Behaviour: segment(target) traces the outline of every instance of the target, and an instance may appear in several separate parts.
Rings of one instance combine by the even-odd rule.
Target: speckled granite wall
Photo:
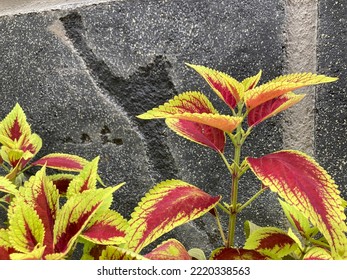
[[[230,180],[223,164],[214,152],[179,137],[166,128],[162,121],[141,121],[134,116],[164,102],[179,93],[188,90],[202,90],[218,108],[219,100],[198,75],[183,64],[187,62],[206,65],[228,73],[240,80],[263,69],[262,83],[282,74],[293,71],[314,71],[315,63],[295,68],[297,60],[316,58],[315,48],[291,49],[289,44],[298,44],[298,33],[287,36],[293,29],[293,17],[315,13],[310,21],[302,20],[310,27],[300,29],[311,36],[302,36],[306,43],[318,34],[319,73],[342,75],[339,84],[320,87],[310,100],[308,106],[314,106],[317,102],[316,123],[310,129],[292,130],[288,133],[288,119],[280,115],[261,124],[246,146],[245,155],[260,155],[287,147],[305,145],[305,138],[316,145],[315,152],[326,167],[336,176],[339,183],[346,187],[345,167],[346,157],[345,149],[346,103],[343,74],[346,69],[346,60],[339,32],[346,33],[343,22],[334,18],[335,12],[324,2],[320,2],[319,29],[314,28],[316,19],[315,1],[308,1],[312,10],[297,6],[297,12],[290,12],[289,7],[299,1],[233,1],[199,0],[148,1],[128,0],[52,9],[0,17],[1,40],[0,87],[2,102],[0,117],[5,116],[17,101],[22,106],[34,131],[43,138],[44,145],[40,155],[57,151],[73,153],[91,159],[100,154],[100,174],[107,184],[127,183],[115,196],[113,207],[127,217],[145,192],[157,182],[172,178],[179,178],[196,185],[210,193],[228,195]],[[174,230],[173,234],[189,248],[199,245],[202,238],[210,242],[206,250],[218,246],[216,226],[206,216],[194,222]],[[283,217],[275,195],[268,193],[261,197],[257,206],[245,209],[239,220],[251,219],[262,225],[283,225]],[[243,180],[239,198],[245,202],[259,187],[258,181],[250,174]],[[284,138],[294,134],[301,142],[289,142]],[[237,241],[241,242],[244,238],[241,227],[238,231]],[[299,107],[295,113],[299,116],[307,112]],[[335,30],[329,26],[332,22],[339,27]],[[333,125],[339,113],[338,126]],[[338,113],[331,110],[338,107]],[[326,115],[331,116],[324,122]]]
[[[347,92],[347,85],[346,81],[347,73],[347,5],[345,1],[340,1],[322,0],[319,4],[320,17],[319,22],[318,53],[318,71],[326,73],[330,75],[339,77],[339,81],[328,87],[322,87],[318,88],[316,101],[317,105],[316,114],[316,155],[319,161],[333,177],[337,184],[341,186],[341,190],[344,196],[347,197]]]

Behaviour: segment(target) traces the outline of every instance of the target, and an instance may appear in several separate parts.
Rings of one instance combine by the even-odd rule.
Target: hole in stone
[[[87,143],[91,142],[91,139],[89,135],[85,133],[82,134],[80,140],[81,138],[82,143]]]
[[[63,139],[64,144],[65,143],[74,143],[73,139],[69,136]]]
[[[118,145],[123,145],[123,140],[120,138],[115,138],[111,141],[115,144]]]
[[[109,128],[105,125],[102,129],[101,132],[102,135],[109,134],[111,132]]]
[[[101,140],[103,144],[105,144],[109,142],[108,136],[106,135],[101,135]]]

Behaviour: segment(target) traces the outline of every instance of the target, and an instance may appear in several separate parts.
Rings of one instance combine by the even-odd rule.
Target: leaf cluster
[[[228,216],[229,222],[226,231],[219,220],[219,215],[215,215],[217,220],[223,245],[212,252],[210,259],[347,259],[346,218],[344,213],[345,203],[336,184],[326,171],[311,157],[299,151],[291,150],[283,150],[256,158],[246,157],[242,158],[242,147],[247,138],[259,124],[298,103],[304,98],[305,94],[295,94],[293,90],[318,84],[334,82],[336,78],[309,73],[298,73],[281,76],[258,86],[263,71],[240,82],[225,73],[200,65],[186,64],[199,74],[230,110],[230,114],[220,114],[204,94],[198,91],[189,91],[182,93],[165,103],[138,116],[141,120],[163,118],[170,129],[189,140],[210,148],[218,153],[226,166],[231,178],[232,186],[225,186],[230,190],[230,200],[220,202],[217,208]],[[271,227],[258,227],[251,221],[247,221],[245,225],[246,243],[241,247],[235,247],[234,242],[237,216],[244,208],[249,207],[265,190],[277,193],[284,212],[292,227],[287,230]],[[259,190],[243,204],[238,201],[239,184],[240,178],[250,169],[261,183]],[[233,148],[231,152],[225,150],[227,140],[231,141]],[[197,249],[193,251],[203,259],[201,252]]]
[[[82,259],[192,259],[182,243],[174,239],[168,239],[146,255],[140,255],[143,249],[165,233],[182,224],[197,218],[211,210],[219,201],[221,197],[213,197],[194,186],[179,180],[171,180],[160,183],[152,188],[143,198],[133,212],[130,220],[125,219],[121,214],[111,208],[114,193],[125,183],[114,186],[105,186],[98,174],[99,157],[89,161],[76,155],[53,153],[34,160],[42,145],[42,139],[36,134],[32,133],[23,111],[18,103],[0,124],[1,165],[5,173],[0,179],[0,204],[7,214],[7,221],[0,229],[0,259],[21,260],[25,259],[40,260],[70,259],[78,243],[83,245]],[[27,177],[27,171],[32,168],[38,169],[34,175]],[[46,170],[56,171],[53,175]]]
[[[82,259],[94,260],[193,259],[207,259],[200,248],[186,249],[183,243],[175,239],[167,239],[150,251],[144,249],[165,234],[178,226],[198,218],[207,213],[213,214],[220,232],[221,246],[213,250],[209,256],[210,260],[232,259],[347,259],[346,217],[344,213],[346,203],[342,198],[338,187],[326,171],[311,157],[299,151],[291,150],[282,150],[258,157],[242,157],[242,147],[247,138],[260,123],[296,104],[304,98],[304,94],[295,94],[293,90],[312,85],[333,82],[336,78],[308,73],[300,73],[281,76],[259,86],[262,71],[240,82],[225,73],[204,66],[187,64],[198,72],[230,110],[230,114],[220,114],[206,96],[198,91],[188,91],[178,95],[167,102],[138,116],[142,119],[164,119],[170,129],[189,140],[212,149],[220,156],[231,178],[230,197],[211,196],[200,188],[180,180],[169,180],[158,183],[147,192],[127,219],[111,208],[114,193],[125,183],[107,187],[98,174],[99,157],[88,160],[77,155],[54,153],[35,159],[42,146],[42,140],[37,134],[32,133],[24,112],[18,103],[0,123],[0,163],[4,173],[0,178],[0,205],[6,213],[7,221],[0,229],[0,259],[69,259],[79,243],[83,245]],[[244,225],[246,240],[244,246],[235,246],[234,241],[238,214],[255,202],[259,196],[268,190],[277,193],[279,202],[290,225],[288,229],[258,226],[255,221],[246,221]],[[249,170],[260,180],[260,189],[243,204],[238,199],[240,178]],[[227,228],[221,223],[220,212],[228,217],[229,222]],[[225,151],[228,139],[232,143],[233,151]],[[35,175],[28,176],[28,169],[37,169]]]

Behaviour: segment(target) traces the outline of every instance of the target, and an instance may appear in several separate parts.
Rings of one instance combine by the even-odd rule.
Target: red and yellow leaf
[[[159,245],[153,250],[149,253],[144,256],[145,257],[152,260],[190,260],[192,259],[188,252],[185,248],[182,243],[175,239],[170,239],[165,241]]]
[[[96,189],[97,178],[98,174],[97,175],[98,167],[99,157],[96,157],[95,159],[90,162],[86,163],[86,164],[78,175],[74,177],[72,181],[70,183],[66,194],[68,198],[78,193],[80,193],[86,190],[91,189]]]
[[[67,201],[57,214],[56,221],[54,227],[54,238],[55,252],[65,254],[71,249],[71,247],[79,235],[85,228],[95,213],[103,204],[105,200],[108,201],[115,189],[113,188],[88,190],[73,196],[67,200]]]
[[[1,121],[0,126],[0,143],[4,145],[8,144],[2,141],[3,137],[10,139],[13,141],[17,140],[18,142],[21,137],[25,136],[24,138],[28,137],[31,133],[30,125],[27,122],[25,114],[23,110],[19,104],[17,103],[8,115]]]
[[[261,77],[262,73],[262,71],[260,70],[257,75],[250,77],[247,78],[242,81],[242,85],[244,86],[244,90],[247,91],[252,89],[256,87]]]
[[[46,165],[46,167],[65,171],[75,171],[80,172],[83,168],[88,162],[87,160],[83,158],[76,155],[65,154],[61,153],[53,153],[48,155],[47,155],[38,160],[31,164],[33,166],[41,166]]]
[[[243,94],[244,90],[244,86],[236,80],[228,75],[222,72],[208,68],[204,66],[188,64],[186,64],[198,72],[207,82],[214,91],[229,107],[233,109],[237,104],[240,100]]]
[[[14,168],[15,167],[20,170],[38,153],[42,146],[42,139],[36,134],[31,134],[28,136],[23,134],[18,141],[16,140],[12,141],[12,140],[7,141],[7,145],[2,146],[0,151],[2,159],[8,163]]]
[[[279,201],[286,216],[288,220],[294,229],[296,229],[301,236],[305,238],[309,238],[312,233],[312,228],[308,219],[304,214],[295,207],[287,203],[280,199],[279,200]]]
[[[303,84],[306,86],[319,84],[333,82],[337,80],[339,78],[333,77],[328,77],[324,75],[319,75],[311,73],[294,73],[285,75],[276,78],[269,82],[271,83],[284,82],[292,82],[296,83]]]
[[[196,187],[180,180],[169,180],[158,184],[148,192],[135,209],[131,216],[126,238],[128,248],[138,253],[146,246],[167,232],[178,226],[195,219],[206,213],[218,203],[220,197],[213,197]]]
[[[39,152],[42,146],[42,140],[36,133],[29,135],[28,137],[24,139],[24,135],[21,137],[19,142],[16,142],[14,148],[11,149],[7,147],[3,147],[2,149],[6,151],[7,156],[8,157],[4,156],[5,161],[9,162],[10,163],[12,167],[14,167],[18,165],[20,170]]]
[[[83,244],[83,253],[81,257],[81,260],[99,260],[103,250],[108,246],[104,245],[99,245],[82,238],[78,240],[80,241],[79,242]]]
[[[333,258],[329,252],[323,248],[317,247],[313,247],[304,255],[303,260],[333,260]]]
[[[6,175],[5,178],[11,181],[15,181],[15,178],[16,180],[18,174],[21,170],[21,165],[19,162],[15,167],[10,170]]]
[[[123,248],[112,246],[107,246],[102,252],[102,253],[99,259],[102,260],[146,260],[146,258],[137,253],[134,252]]]
[[[34,175],[30,177],[29,181],[25,182],[24,186],[20,188],[17,197],[18,200],[22,200],[31,208],[35,211],[38,216],[44,227],[45,234],[43,243],[45,246],[45,254],[53,253],[54,249],[53,244],[53,229],[56,216],[59,209],[59,192],[53,184],[46,175],[46,171],[45,166]]]
[[[254,126],[271,117],[285,110],[301,101],[305,95],[298,95],[290,92],[290,93],[285,94],[278,97],[265,102],[254,108],[249,112],[247,121],[249,126]]]
[[[45,246],[36,246],[31,252],[23,253],[12,253],[10,256],[11,260],[41,260],[43,257],[45,249]]]
[[[185,113],[181,114],[178,114],[174,116],[171,116],[171,118],[193,122],[194,122],[224,131],[225,132],[230,132],[234,131],[237,126],[242,122],[242,118],[240,117],[233,117],[225,115],[202,113],[204,114],[196,113]]]
[[[318,75],[310,73],[300,73],[294,74],[286,75],[279,77],[271,81],[260,86],[254,88],[245,92],[244,96],[244,100],[248,109],[251,110],[256,107],[265,102],[289,92],[306,86],[314,85],[324,83],[332,82],[338,79],[333,78],[322,75]]]
[[[9,180],[5,177],[0,176],[0,192],[2,192],[14,195],[17,193],[17,187]]]
[[[332,179],[323,168],[318,165],[313,159],[306,155],[297,151],[289,151],[281,151],[258,158],[248,158],[246,159],[251,169],[260,180],[273,191],[277,193],[290,204],[293,205],[307,217],[313,225],[317,227],[325,237],[332,249],[333,256],[343,256],[346,250],[347,240],[345,233],[347,229],[345,218],[344,210],[342,206],[338,188]]]
[[[212,253],[209,260],[267,260],[271,259],[269,257],[258,252],[254,250],[249,250],[241,248],[229,248],[222,247],[215,249]]]
[[[211,148],[219,153],[223,153],[224,151],[226,140],[225,134],[223,131],[207,125],[201,124],[194,122],[183,120],[169,118],[165,120],[167,126],[174,131],[179,135],[189,140],[207,147]]]
[[[52,181],[55,186],[58,190],[60,195],[66,195],[66,193],[70,183],[77,175],[68,173],[56,173],[58,174],[49,175],[48,177],[50,181]]]
[[[29,253],[35,249],[39,245],[43,245],[44,241],[45,231],[44,226],[42,222],[34,209],[32,208],[22,200],[16,200],[16,205],[8,212],[9,220],[9,239],[12,245],[18,252],[25,253]]]
[[[145,113],[138,116],[138,118],[144,119],[165,118],[171,118],[188,121],[210,126],[226,132],[232,132],[239,124],[243,119],[239,117],[233,117],[226,115],[221,115],[216,111],[211,103],[206,96],[198,92],[185,92],[175,97],[166,103]]]
[[[168,102],[143,114],[138,116],[138,117],[142,119],[165,118],[167,126],[178,134],[192,141],[209,147],[219,152],[223,152],[225,144],[225,132],[232,132],[242,121],[242,117],[233,117],[225,115],[220,115],[214,108],[208,99],[202,94],[198,92],[187,92],[177,96]]]
[[[171,117],[175,115],[181,115],[185,113],[195,113],[204,114],[202,113],[211,114],[218,114],[217,110],[213,107],[212,103],[208,100],[206,96],[199,92],[195,91],[189,91],[180,94],[176,96],[172,99],[165,103],[165,104],[158,107],[150,110],[138,116],[138,118],[143,119],[166,118]]]
[[[113,245],[120,244],[125,242],[126,229],[128,228],[128,221],[121,216],[118,212],[111,210],[106,210],[99,214],[94,216],[86,227],[82,232],[81,236],[85,239],[96,244],[107,245]]]
[[[15,250],[12,246],[9,236],[9,230],[7,229],[0,228],[0,260],[10,260],[10,255],[15,252]]]
[[[40,137],[36,134],[31,134],[31,130],[29,125],[26,120],[26,117],[21,107],[17,103],[12,110],[3,120],[0,124],[0,143],[3,145],[1,149],[1,155],[2,159],[11,164],[12,167],[15,167],[21,160],[21,167],[25,166],[28,161],[36,155],[42,146],[42,141]]]
[[[272,227],[264,227],[253,231],[247,239],[243,249],[254,250],[264,255],[268,256],[272,259],[280,259],[298,249],[299,247],[295,240],[292,239],[287,233],[280,229]]]

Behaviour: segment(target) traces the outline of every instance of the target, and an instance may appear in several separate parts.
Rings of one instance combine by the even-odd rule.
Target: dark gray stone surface
[[[282,73],[284,57],[283,21],[284,13],[282,1],[267,1],[265,6],[261,0],[234,1],[199,0],[149,1],[130,0],[97,5],[65,11],[56,11],[0,17],[0,49],[2,60],[0,64],[0,89],[2,96],[1,117],[5,116],[17,101],[24,108],[33,130],[43,138],[44,145],[40,155],[58,151],[78,154],[90,159],[100,154],[100,174],[107,184],[128,183],[115,196],[114,208],[127,217],[142,195],[157,182],[175,177],[196,185],[212,195],[222,194],[229,201],[230,178],[224,165],[213,151],[180,138],[165,127],[163,121],[145,121],[137,119],[136,115],[163,103],[178,93],[189,90],[202,90],[217,107],[222,104],[200,77],[192,70],[185,67],[184,62],[201,64],[224,71],[241,80],[263,69],[262,83]],[[206,251],[222,244],[217,239],[217,230],[210,216],[206,217],[175,230],[173,234],[189,248],[206,243]],[[282,135],[278,116],[259,126],[246,146],[244,155],[257,156],[280,149],[282,145]],[[270,193],[262,196],[255,207],[246,209],[240,219],[241,223],[248,218],[261,225],[281,225],[283,221],[276,197]],[[240,189],[240,198],[243,202],[257,191],[260,186],[254,176],[248,174]],[[236,236],[239,244],[244,238],[242,223]]]
[[[316,149],[317,159],[332,176],[340,187],[343,195],[347,199],[347,183],[346,179],[347,157],[347,85],[346,81],[347,73],[347,20],[346,16],[347,12],[347,7],[345,1],[341,0],[334,1],[330,0],[322,0],[319,5],[320,13],[318,47],[318,60],[319,66],[318,71],[329,75],[339,77],[338,81],[328,86],[318,88],[317,99],[316,125],[317,129],[316,136]]]

